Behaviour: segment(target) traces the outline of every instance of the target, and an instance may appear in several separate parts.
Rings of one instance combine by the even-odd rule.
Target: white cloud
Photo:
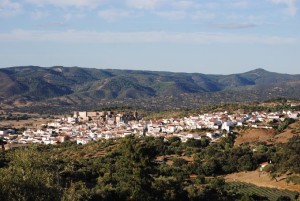
[[[22,11],[22,7],[21,4],[14,2],[10,0],[0,0],[0,17],[11,17],[17,15]]]
[[[276,4],[286,4],[287,8],[286,7],[285,12],[289,15],[294,16],[298,13],[297,12],[298,9],[296,4],[297,0],[272,0],[270,1]]]
[[[212,24],[213,27],[224,29],[244,29],[257,27],[257,25],[252,23],[232,23],[228,24]]]
[[[181,0],[179,1],[173,1],[171,2],[172,6],[176,9],[183,10],[185,10],[193,8],[197,8],[199,5],[196,3],[192,1],[185,0]]]
[[[154,13],[158,16],[172,20],[176,20],[185,19],[187,17],[187,13],[184,11],[183,11],[177,10],[179,11],[162,11],[156,12]]]
[[[49,22],[45,23],[41,23],[36,25],[37,26],[46,28],[53,27],[64,27],[68,26],[64,23],[60,22]]]
[[[132,14],[129,11],[120,9],[106,9],[108,10],[103,10],[99,11],[98,15],[102,18],[109,21],[113,21],[129,17]]]
[[[195,20],[211,20],[215,18],[215,14],[211,12],[202,11],[198,11],[196,12],[192,14],[191,13],[191,18]]]
[[[231,4],[232,7],[241,9],[248,8],[249,8],[251,2],[248,0],[237,0],[232,3]]]
[[[68,12],[64,14],[63,17],[65,21],[69,21],[75,19],[81,19],[85,17],[85,14],[81,12],[71,13],[72,12]]]
[[[185,32],[118,32],[107,32],[85,31],[78,31],[74,30],[64,31],[54,31],[52,32],[28,30],[17,30],[7,33],[0,33],[0,42],[58,42],[62,43],[66,42],[77,43],[196,43],[200,44],[209,43],[242,43],[251,44],[255,43],[260,44],[292,44],[300,42],[297,38],[272,36],[248,35],[227,34],[221,33],[213,33],[195,32],[191,33]]]
[[[107,1],[108,0],[25,0],[29,3],[39,6],[51,5],[61,7],[95,7]]]
[[[148,10],[154,9],[166,3],[168,1],[166,0],[126,0],[126,4],[130,7],[138,9],[150,9]]]
[[[201,20],[211,20],[215,18],[215,14],[204,11],[194,11],[196,12],[181,10],[175,10],[173,11],[159,11],[155,12],[156,15],[160,17],[169,19],[170,20],[180,20],[184,19]]]
[[[32,12],[31,13],[31,17],[35,19],[40,19],[45,18],[49,16],[49,13],[45,11],[36,10]]]
[[[194,11],[201,8],[206,8],[213,4],[209,3],[209,4],[205,3],[201,3],[195,0],[126,0],[126,4],[129,8],[154,11],[152,10],[154,10],[163,14],[169,15],[173,15],[173,13],[177,12],[180,14],[185,11],[189,11],[194,10]],[[173,16],[171,16],[171,18],[176,18]]]

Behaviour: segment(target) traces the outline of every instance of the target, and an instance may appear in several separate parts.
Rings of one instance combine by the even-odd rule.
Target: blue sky
[[[27,65],[52,66],[56,65],[101,68],[155,70],[181,72],[194,72],[216,74],[227,74],[244,72],[258,68],[284,73],[300,74],[300,23],[299,12],[300,0],[155,0],[0,0],[0,67]]]

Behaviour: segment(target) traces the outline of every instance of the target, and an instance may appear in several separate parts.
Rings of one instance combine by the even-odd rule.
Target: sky
[[[299,12],[300,0],[0,0],[0,67],[5,67],[31,65],[50,67],[51,66],[74,66],[107,69],[122,69],[204,73],[211,74],[225,74],[240,73],[260,68],[279,73],[300,74],[300,19]]]

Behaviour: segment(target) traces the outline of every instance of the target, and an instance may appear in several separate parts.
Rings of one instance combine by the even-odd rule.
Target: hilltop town
[[[56,119],[46,124],[41,124],[39,129],[28,128],[21,133],[16,134],[14,129],[11,128],[0,131],[0,136],[6,140],[7,144],[7,148],[11,147],[16,144],[29,144],[33,143],[44,144],[56,144],[68,141],[76,141],[77,144],[86,144],[92,141],[103,139],[123,138],[129,135],[133,135],[137,137],[142,136],[164,137],[166,141],[167,139],[175,136],[180,138],[183,143],[190,139],[194,139],[198,140],[202,138],[206,138],[214,142],[239,128],[268,129],[275,129],[279,130],[298,119],[300,115],[300,111],[262,112],[254,112],[246,114],[240,113],[217,112],[213,113],[207,113],[181,118],[170,118],[150,120],[144,120],[136,111],[129,113],[119,113],[115,111],[101,111],[97,112],[77,111],[71,115]]]

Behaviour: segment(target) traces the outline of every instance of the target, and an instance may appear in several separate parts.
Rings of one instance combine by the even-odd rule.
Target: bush
[[[295,175],[290,175],[292,176],[288,176],[286,180],[287,182],[291,182],[295,184],[300,184],[300,177]]]
[[[287,196],[282,196],[278,197],[277,201],[291,201],[291,198]]]
[[[270,164],[266,165],[263,169],[263,171],[268,172],[272,172],[276,169],[275,168],[273,164]]]

